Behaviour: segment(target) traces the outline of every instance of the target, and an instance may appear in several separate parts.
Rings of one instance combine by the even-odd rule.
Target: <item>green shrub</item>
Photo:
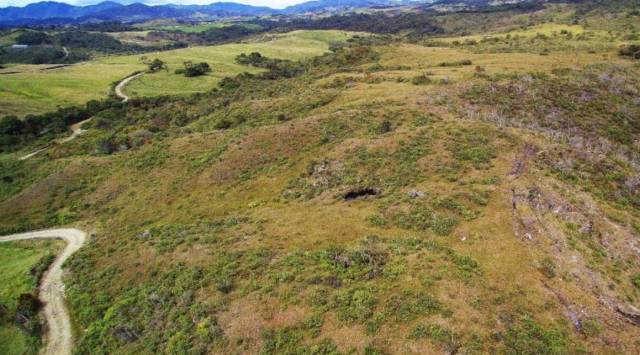
[[[468,279],[476,275],[482,275],[482,269],[479,263],[469,256],[465,256],[459,255],[452,251],[453,250],[448,250],[448,257],[456,266],[458,270],[459,275],[464,279]]]
[[[479,167],[483,164],[489,163],[492,159],[496,157],[496,152],[492,147],[488,146],[477,146],[475,147],[471,147],[464,149],[460,150],[456,155],[457,158],[466,161],[473,162],[474,166]]]
[[[393,126],[391,122],[390,121],[385,119],[378,125],[377,130],[378,133],[381,134],[387,133],[392,131],[393,130]]]
[[[541,260],[540,264],[540,271],[548,278],[554,278],[556,275],[556,269],[557,267],[554,261],[550,257],[546,257]]]
[[[593,337],[598,335],[602,332],[603,328],[602,324],[595,318],[588,318],[580,320],[580,330],[585,336],[589,337]]]
[[[304,328],[309,331],[310,331],[313,337],[316,337],[320,335],[321,329],[324,323],[323,315],[321,314],[315,314],[307,318],[304,322]]]
[[[187,77],[192,77],[201,76],[206,74],[212,71],[212,70],[208,63],[204,62],[198,63],[194,63],[190,61],[183,62],[184,68],[178,69],[174,72],[177,74],[181,74]]]
[[[627,45],[620,48],[619,53],[622,56],[629,57],[635,59],[640,59],[640,44],[630,44],[632,45]]]
[[[157,58],[154,59],[147,64],[148,66],[148,71],[152,73],[156,72],[160,70],[166,70],[167,66],[165,62]]]
[[[416,76],[411,79],[411,83],[418,86],[421,85],[426,85],[431,83],[431,79],[426,75],[425,74],[421,74],[421,75]]]
[[[640,273],[636,273],[638,274],[633,275],[631,279],[633,286],[635,286],[639,291],[640,289]]]
[[[449,353],[455,353],[460,346],[458,337],[459,336],[452,331],[444,327],[437,324],[418,324],[412,331],[409,336],[410,339],[418,340],[421,339],[428,339],[446,348]]]
[[[569,353],[569,341],[566,333],[557,328],[547,329],[538,324],[530,316],[524,316],[510,326],[502,338],[508,354],[550,354],[565,354]]]
[[[284,353],[295,348],[300,341],[302,340],[303,336],[300,331],[290,328],[284,328],[286,329],[272,330],[268,330],[264,331],[262,336],[263,340],[263,346],[260,354],[273,354]]]
[[[449,67],[464,66],[468,66],[473,64],[471,60],[467,59],[458,61],[450,62],[442,62],[438,64],[438,66],[443,67]]]
[[[442,305],[437,299],[430,295],[422,292],[416,293],[411,290],[406,290],[399,294],[395,294],[389,298],[385,306],[385,314],[391,316],[398,322],[407,322],[421,316],[432,315],[442,310]]]
[[[435,214],[433,220],[431,224],[431,228],[435,234],[442,236],[447,236],[451,234],[459,222],[456,218],[452,217],[442,217]]]
[[[385,352],[370,345],[366,347],[365,346],[364,355],[383,355],[387,354]]]
[[[337,312],[340,319],[344,321],[355,322],[363,322],[371,317],[373,313],[373,310],[377,302],[374,289],[370,287],[362,287],[343,290],[337,293],[335,297],[335,304],[337,308]]]

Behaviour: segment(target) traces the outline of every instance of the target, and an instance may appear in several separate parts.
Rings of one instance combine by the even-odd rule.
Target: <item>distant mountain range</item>
[[[297,14],[313,12],[334,11],[355,8],[366,8],[396,6],[414,4],[465,4],[475,6],[503,2],[518,2],[523,0],[420,0],[314,0],[278,10],[267,7],[261,7],[228,2],[220,2],[207,5],[166,5],[152,6],[139,3],[123,4],[112,1],[106,1],[95,5],[81,6],[75,6],[60,2],[46,1],[30,4],[24,7],[10,7],[0,8],[0,25],[7,26],[96,22],[97,21],[117,21],[130,22],[143,21],[161,18],[183,19],[190,20],[253,16],[260,16],[280,14]]]

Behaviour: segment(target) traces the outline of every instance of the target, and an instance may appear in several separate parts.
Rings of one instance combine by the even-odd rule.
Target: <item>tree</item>
[[[0,134],[7,135],[16,135],[21,134],[24,127],[24,123],[14,116],[5,116],[0,122]]]
[[[167,70],[167,66],[165,62],[157,58],[154,59],[154,60],[148,63],[149,72],[156,72],[163,69]]]
[[[191,77],[200,76],[212,71],[212,70],[208,63],[204,62],[194,64],[192,61],[186,61],[182,64],[184,64],[184,69],[179,69],[174,72],[177,74],[182,74],[186,77]]]
[[[36,31],[28,31],[22,33],[16,37],[16,43],[30,45],[52,44],[52,38],[44,32]]]
[[[629,57],[635,59],[640,59],[640,45],[632,44],[620,48],[619,53],[622,57],[623,56]]]

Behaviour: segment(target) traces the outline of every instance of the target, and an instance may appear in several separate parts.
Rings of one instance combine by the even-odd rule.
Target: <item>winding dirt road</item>
[[[57,257],[43,277],[39,287],[39,298],[44,304],[44,314],[48,326],[45,338],[45,347],[41,353],[48,355],[64,355],[72,353],[73,343],[73,337],[71,323],[64,299],[64,285],[62,280],[63,272],[61,266],[68,258],[83,246],[86,240],[86,233],[77,229],[53,229],[12,235],[0,237],[0,242],[35,239],[62,239],[66,241],[67,245],[61,254]]]
[[[124,94],[123,90],[128,83],[138,77],[144,74],[144,72],[142,72],[130,76],[124,79],[116,86],[115,91],[116,96],[120,97],[123,101],[123,102],[127,102],[130,98],[125,94]]]
[[[115,94],[124,101],[122,102],[126,102],[130,99],[123,91],[127,84],[138,77],[142,76],[145,72],[141,72],[127,77],[119,82],[115,89]],[[91,118],[86,120],[78,123],[71,126],[72,132],[71,136],[61,140],[60,143],[65,143],[70,141],[85,132],[80,128],[82,124],[90,120]],[[17,160],[26,160],[48,149],[49,145],[44,147],[26,155],[19,158]]]
[[[83,121],[77,123],[70,126],[72,133],[69,137],[62,139],[57,142],[61,143],[66,143],[71,141],[86,131],[81,128],[83,124],[88,122],[93,118],[90,118]],[[18,160],[26,160],[46,150],[50,147],[50,144],[46,146],[22,157],[18,158]]]

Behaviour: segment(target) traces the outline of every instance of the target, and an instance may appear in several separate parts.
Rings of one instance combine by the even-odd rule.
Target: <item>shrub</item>
[[[464,66],[468,66],[473,64],[471,60],[467,59],[463,60],[450,62],[442,62],[438,64],[438,66],[443,67],[451,67]]]
[[[442,311],[442,304],[437,299],[430,295],[425,293],[417,293],[417,294],[410,290],[405,290],[399,295],[397,294],[390,297],[385,306],[385,314],[394,317],[397,322],[406,322],[414,319],[420,316],[437,314],[436,313]]]
[[[627,45],[620,48],[619,53],[621,56],[628,57],[635,59],[640,59],[640,44],[630,44],[632,45]]]
[[[374,347],[370,345],[364,349],[364,355],[385,355],[385,352]]]
[[[236,61],[238,64],[255,66],[256,67],[275,70],[276,69],[283,64],[290,61],[279,59],[274,59],[263,56],[258,52],[252,52],[251,54],[247,55],[243,53],[236,57]]]
[[[297,346],[304,337],[304,335],[302,331],[293,327],[288,327],[281,329],[264,331],[262,335],[263,341],[263,346],[260,353],[265,355],[270,354],[275,354],[296,353]]]
[[[464,256],[456,254],[451,252],[449,256],[450,260],[455,264],[458,269],[458,271],[463,278],[469,278],[473,275],[478,275],[482,274],[482,270],[479,263],[469,256]]]
[[[426,75],[425,74],[421,74],[421,75],[416,76],[411,79],[411,83],[414,85],[424,85],[429,84],[431,83],[431,79]]]
[[[601,333],[603,329],[602,325],[597,319],[593,318],[589,318],[581,320],[580,325],[581,325],[580,330],[585,336],[590,337],[596,336],[600,334]]]
[[[29,293],[24,293],[19,296],[15,313],[16,315],[16,323],[20,325],[24,330],[31,334],[37,334],[40,330],[40,323],[37,318],[38,313],[42,306],[42,304],[39,300],[36,295]]]
[[[477,146],[464,149],[457,152],[456,157],[461,160],[468,161],[472,162],[475,167],[479,167],[490,162],[490,161],[497,156],[494,148],[490,146]]]
[[[51,254],[47,254],[47,255],[41,258],[30,270],[30,274],[33,276],[37,283],[39,283],[41,279],[45,272],[53,262],[55,259],[55,255]]]
[[[167,69],[167,66],[165,62],[157,58],[154,59],[154,60],[148,63],[148,71],[153,73],[163,69]]]
[[[102,155],[109,155],[121,151],[127,151],[130,147],[128,137],[123,135],[108,135],[110,136],[103,137],[97,140],[95,150],[95,154]]]
[[[548,278],[554,278],[556,275],[556,265],[554,261],[549,257],[545,257],[541,262],[540,271]]]
[[[212,70],[208,63],[204,62],[194,64],[192,61],[185,61],[183,64],[185,68],[176,70],[175,73],[184,75],[186,77],[192,77],[201,76],[206,74],[212,71]]]
[[[4,116],[0,121],[0,135],[16,135],[21,133],[24,127],[24,123],[15,116]]]
[[[434,233],[441,236],[446,236],[450,234],[455,228],[459,222],[456,218],[450,217],[442,217],[435,215],[431,223],[431,228]]]
[[[524,316],[516,323],[511,325],[504,336],[503,340],[508,353],[513,354],[559,354],[568,353],[568,341],[567,336],[564,332],[557,328],[547,329],[538,324],[528,316]]]
[[[213,126],[214,129],[228,129],[233,127],[234,126],[234,122],[229,119],[225,117],[226,118],[222,118],[216,121]]]
[[[422,339],[429,339],[445,347],[449,353],[456,353],[460,346],[457,334],[446,328],[437,324],[419,324],[413,329],[408,338],[417,340]]]
[[[388,120],[384,119],[379,125],[377,129],[378,133],[382,134],[386,133],[391,132],[393,128],[392,123]]]
[[[335,302],[339,318],[344,321],[362,322],[370,318],[373,313],[373,310],[377,302],[372,288],[351,288],[353,289],[344,290],[337,294],[335,298]]]
[[[36,31],[27,31],[22,33],[16,37],[15,41],[20,44],[31,45],[52,44],[52,38],[44,32]]]
[[[327,289],[322,288],[318,288],[313,290],[309,293],[308,300],[308,302],[311,306],[316,307],[322,307],[328,304],[328,296],[329,294]]]
[[[640,290],[640,273],[636,273],[638,274],[633,275],[631,279],[634,286],[636,288],[639,290]]]

